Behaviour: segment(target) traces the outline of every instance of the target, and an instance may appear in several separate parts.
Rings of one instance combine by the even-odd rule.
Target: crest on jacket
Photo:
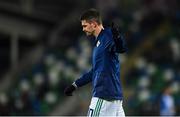
[[[100,45],[100,41],[98,41],[96,45],[98,47]]]

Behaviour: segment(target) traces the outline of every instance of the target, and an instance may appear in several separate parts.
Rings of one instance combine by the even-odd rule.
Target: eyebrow
[[[82,24],[82,26],[88,26],[86,24]]]

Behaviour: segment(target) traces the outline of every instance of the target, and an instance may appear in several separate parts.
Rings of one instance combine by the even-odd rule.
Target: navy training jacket
[[[74,82],[77,86],[78,87],[80,87],[88,83],[92,82],[92,88],[93,86],[92,94],[93,92],[93,97],[98,97],[103,99],[112,100],[122,100],[123,98],[123,96],[120,78],[120,66],[118,58],[118,52],[119,54],[121,50],[117,50],[114,43],[112,33],[110,28],[105,28],[103,31],[102,29],[100,33],[97,38],[96,40],[95,38],[95,45],[93,49],[92,62],[92,68],[89,72],[84,74],[78,79]],[[121,36],[121,41],[122,39],[120,46],[121,45],[122,50],[127,50],[127,48],[123,36]]]

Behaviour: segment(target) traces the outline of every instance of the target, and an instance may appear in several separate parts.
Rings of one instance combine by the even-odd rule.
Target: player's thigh
[[[103,102],[104,100],[99,98],[93,97],[91,101],[91,103],[89,107],[88,116],[99,116],[100,115],[103,104]]]
[[[89,107],[88,116],[116,116],[117,114],[117,108],[116,104],[112,101],[107,101],[99,98],[95,98],[93,97],[91,101],[91,103]]]
[[[101,108],[99,116],[116,116],[116,115],[117,110],[116,112],[117,108],[113,103],[114,102],[104,100],[104,102]]]
[[[117,114],[115,114],[119,117],[125,117],[125,114],[122,103],[124,102],[121,101],[117,101],[116,105],[117,107]]]
[[[125,117],[124,108],[123,110],[122,101],[120,100],[108,101],[104,100],[104,102],[102,108],[101,108],[99,116],[112,116],[121,117]]]

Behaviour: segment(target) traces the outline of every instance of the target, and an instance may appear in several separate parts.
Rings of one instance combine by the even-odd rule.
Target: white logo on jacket
[[[100,41],[98,41],[96,45],[98,47],[100,45]]]

